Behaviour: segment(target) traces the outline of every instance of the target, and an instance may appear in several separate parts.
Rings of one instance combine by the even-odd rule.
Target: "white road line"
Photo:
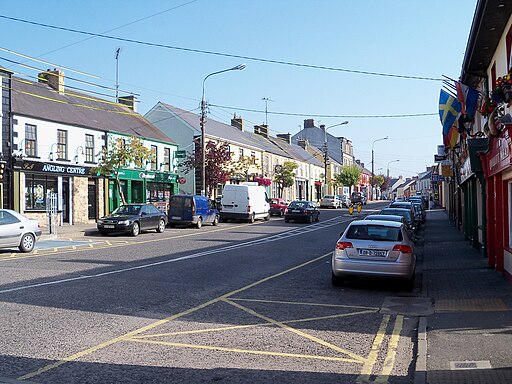
[[[75,277],[27,285],[0,290],[0,294],[8,293],[47,286],[56,285],[76,281],[102,277],[137,270],[148,268],[181,261],[193,259],[227,251],[260,244],[272,242],[304,234],[304,232],[311,232],[352,221],[354,219],[348,220],[338,220],[342,217],[336,217],[331,219],[321,222],[296,229],[283,233],[274,235],[267,238],[254,240],[206,251],[200,252],[185,256],[131,267],[113,270],[101,273],[88,275],[83,275]]]

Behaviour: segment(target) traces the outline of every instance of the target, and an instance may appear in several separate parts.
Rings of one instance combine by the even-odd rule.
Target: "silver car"
[[[340,208],[342,207],[342,203],[338,196],[336,195],[324,195],[320,201],[320,207],[323,208]]]
[[[37,220],[27,218],[27,217],[15,211],[7,209],[0,209],[0,248],[5,248],[18,247],[21,252],[31,252],[34,248],[36,242],[40,237],[42,233],[41,229]]]
[[[414,277],[416,262],[416,258],[414,250],[414,244],[405,226],[402,222],[371,220],[358,220],[350,223],[338,241],[332,256],[332,285],[337,286],[343,285],[343,279],[350,276],[381,277],[389,277],[406,281],[408,290],[414,287]]]

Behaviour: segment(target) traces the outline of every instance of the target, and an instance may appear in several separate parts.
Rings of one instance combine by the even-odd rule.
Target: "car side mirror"
[[[145,212],[141,212],[141,216],[144,216],[148,214]]]

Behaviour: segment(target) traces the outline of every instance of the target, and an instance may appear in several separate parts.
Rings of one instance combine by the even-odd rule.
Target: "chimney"
[[[260,124],[262,125],[255,125],[254,128],[254,133],[262,136],[266,138],[268,138],[268,126],[264,124]]]
[[[323,131],[325,131],[325,124],[322,124],[318,127]]]
[[[290,145],[291,143],[291,134],[289,133],[285,134],[276,134],[277,138],[284,140],[286,142]]]
[[[315,124],[314,119],[305,119],[304,122],[304,128],[311,128],[315,127]]]
[[[307,150],[308,144],[308,140],[306,139],[299,139],[298,141],[298,145],[304,149],[305,150]]]
[[[54,68],[53,72],[49,69],[46,71],[38,74],[38,81],[41,83],[47,83],[51,88],[55,90],[60,94],[64,94],[64,72]]]
[[[126,106],[136,112],[136,99],[134,95],[128,95],[130,96],[126,96],[120,97],[118,99],[118,103]]]
[[[241,117],[237,117],[236,114],[235,114],[231,120],[231,126],[235,127],[236,128],[243,132],[244,131],[244,127],[243,120]]]

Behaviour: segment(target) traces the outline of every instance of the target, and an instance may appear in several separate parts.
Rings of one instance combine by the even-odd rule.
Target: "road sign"
[[[181,177],[178,179],[178,183],[181,184],[185,184],[187,180],[185,179],[187,178]]]
[[[177,150],[179,151],[175,151],[175,157],[179,159],[181,158],[185,158],[186,156],[186,151],[184,150]]]

